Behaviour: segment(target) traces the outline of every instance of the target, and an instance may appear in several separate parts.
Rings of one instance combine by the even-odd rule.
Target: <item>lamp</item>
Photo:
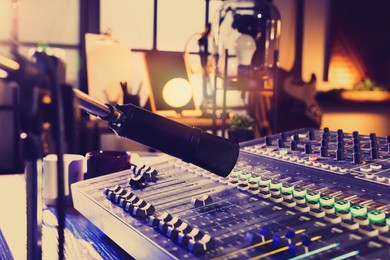
[[[236,39],[235,44],[235,50],[238,61],[238,75],[247,75],[249,72],[252,61],[253,56],[256,50],[256,43],[254,39],[249,35],[245,34],[242,34]]]
[[[277,61],[277,54],[279,46],[280,28],[280,15],[278,10],[271,0],[232,0],[224,3],[217,13],[212,24],[212,29],[216,47],[215,46],[217,65],[216,63],[217,72],[222,73],[226,70],[229,77],[235,77],[241,74],[255,78],[264,79],[272,78],[272,69]]]

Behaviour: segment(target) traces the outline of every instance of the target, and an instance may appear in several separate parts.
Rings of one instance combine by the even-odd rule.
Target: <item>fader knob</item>
[[[327,139],[322,139],[321,142],[321,147],[325,147],[328,148],[329,144],[328,146],[329,143]]]
[[[295,141],[297,143],[301,142],[300,141],[300,139],[298,134],[294,134],[293,137],[293,141]]]
[[[360,138],[353,138],[353,145],[360,145]]]
[[[359,132],[357,131],[353,131],[352,136],[354,138],[359,139],[360,137]]]
[[[344,160],[344,151],[341,149],[337,149],[336,154],[336,160],[339,161]]]
[[[340,137],[344,137],[344,134],[342,129],[338,129],[337,132],[337,136]]]
[[[328,151],[327,147],[323,146],[320,148],[320,156],[323,157],[328,157]]]
[[[277,139],[278,148],[284,148],[284,139],[280,138]]]
[[[390,142],[390,135],[387,135],[386,138],[386,144],[389,144]]]
[[[270,136],[266,136],[265,139],[265,143],[267,146],[271,146],[272,144],[272,138]]]
[[[305,153],[307,154],[311,154],[312,153],[312,149],[311,144],[305,144],[304,149]]]
[[[315,132],[312,130],[310,130],[308,134],[309,136],[309,140],[315,140]]]
[[[373,147],[370,149],[370,153],[371,159],[376,160],[379,158],[378,149],[377,147]]]
[[[376,139],[376,134],[374,133],[370,133],[369,136],[370,140],[376,140],[377,138]]]
[[[361,158],[361,154],[358,152],[354,152],[353,155],[353,163],[356,164],[360,164],[362,163]]]
[[[330,132],[328,127],[324,127],[323,131],[324,133],[329,134]]]
[[[297,150],[297,143],[295,141],[291,141],[290,144],[290,149],[293,151]]]

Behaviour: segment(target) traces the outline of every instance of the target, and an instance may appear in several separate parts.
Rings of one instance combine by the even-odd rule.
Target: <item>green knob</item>
[[[359,205],[353,205],[352,207],[351,205],[350,211],[353,217],[358,216],[365,216],[367,213],[367,207]]]
[[[383,212],[379,210],[373,210],[369,212],[368,213],[367,215],[370,222],[371,223],[383,222],[385,220],[386,216],[387,215]]]
[[[350,207],[351,206],[349,201],[345,200],[339,200],[341,201],[336,201],[334,205],[336,210],[337,211],[343,210],[348,211],[349,211]]]
[[[313,201],[318,202],[320,198],[320,194],[318,192],[312,191],[313,192],[308,192],[306,195],[307,202],[308,201]]]
[[[307,190],[296,187],[295,189],[294,187],[293,193],[294,197],[305,197],[307,193]]]
[[[326,196],[322,196],[319,201],[321,206],[331,206],[335,203],[335,199],[332,197],[325,195]]]

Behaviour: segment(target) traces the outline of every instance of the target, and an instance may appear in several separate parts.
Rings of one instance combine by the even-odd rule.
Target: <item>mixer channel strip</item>
[[[158,164],[138,167],[148,169],[146,175],[135,169],[120,172],[77,183],[72,186],[75,208],[89,219],[127,252],[137,259],[334,259],[388,259],[390,244],[390,196],[388,184],[388,151],[383,148],[389,141],[376,137],[377,159],[371,157],[371,148],[367,148],[373,137],[359,136],[361,150],[361,164],[357,164],[349,154],[353,141],[346,141],[354,135],[343,134],[343,138],[339,138],[341,131],[333,132],[326,130],[301,129],[280,135],[258,139],[243,144],[237,165],[228,177],[222,178],[195,166],[170,157]],[[325,132],[328,136],[328,157],[318,156],[311,164],[289,160],[293,155],[305,161],[316,155],[322,146],[317,144],[316,138],[323,137]],[[384,177],[385,181],[372,181],[356,173],[359,169],[371,165],[382,165],[380,169],[373,169],[370,173]],[[336,146],[332,141],[344,139],[343,161],[330,151]],[[285,144],[297,140],[297,150],[284,152]],[[315,166],[315,162],[330,165],[327,169]],[[304,151],[307,143],[311,144],[311,154]],[[290,157],[281,157],[273,155],[281,151]],[[272,155],[269,148],[275,143],[283,147],[273,147]],[[330,170],[330,166],[338,167],[337,171]],[[267,150],[269,154],[262,154],[261,150]],[[348,169],[341,174],[340,168]]]

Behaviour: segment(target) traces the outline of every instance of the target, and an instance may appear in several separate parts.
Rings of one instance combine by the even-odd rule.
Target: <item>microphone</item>
[[[218,136],[203,131],[198,128],[185,125],[178,122],[159,115],[132,104],[118,105],[114,106],[107,104],[103,105],[86,94],[74,88],[76,95],[79,99],[81,108],[87,112],[109,122],[109,126],[117,135],[134,141],[178,158],[186,162],[191,163],[216,174],[223,177],[227,177],[234,167],[237,161],[239,153],[239,144]]]

